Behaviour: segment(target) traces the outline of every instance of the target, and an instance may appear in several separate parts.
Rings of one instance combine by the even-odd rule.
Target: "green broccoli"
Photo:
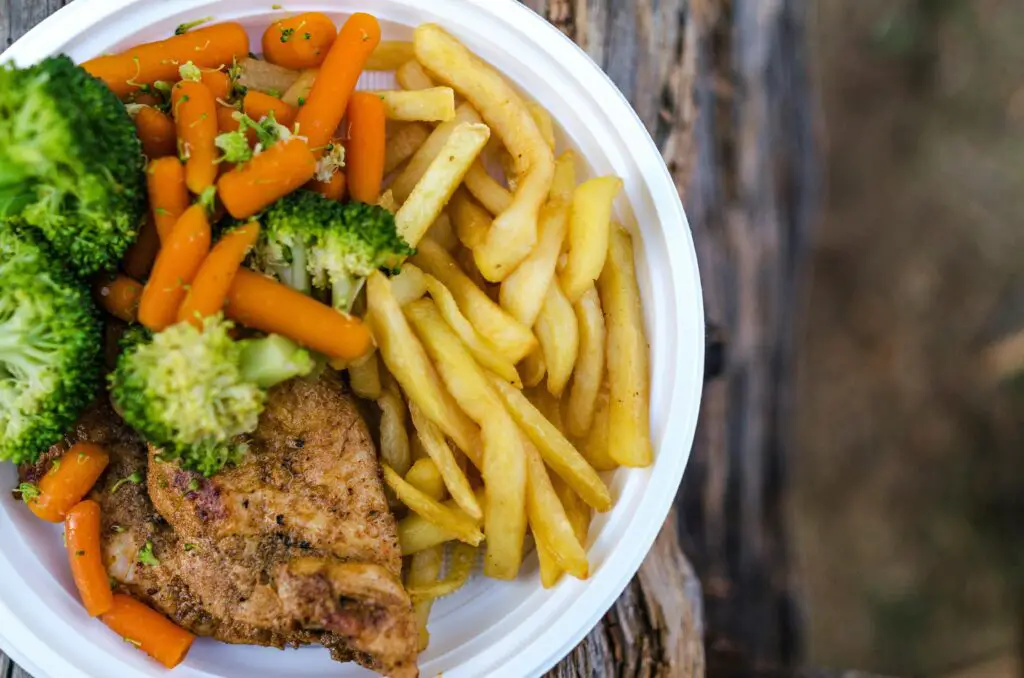
[[[11,460],[18,463],[35,461],[41,453],[61,438],[95,396],[101,384],[101,333],[99,315],[84,284],[63,268],[59,259],[39,237],[8,225],[0,225],[0,460]]]
[[[402,257],[410,255],[415,252],[397,233],[393,215],[382,207],[357,203],[342,204],[312,192],[298,191],[273,204],[262,218],[263,229],[253,257],[254,267],[296,289],[308,293],[311,287],[330,291],[333,306],[340,311],[348,313],[367,276],[375,270],[391,266]]]
[[[58,55],[26,69],[0,65],[0,220],[14,220],[39,230],[80,275],[88,275],[100,270],[112,270],[135,238],[144,215],[145,185],[142,150],[132,120],[117,97],[99,80],[77,66],[67,57]]]
[[[124,420],[160,450],[163,459],[179,459],[184,468],[212,475],[228,464],[237,463],[246,447],[237,437],[254,431],[265,403],[267,388],[294,377],[308,374],[314,367],[308,352],[283,337],[274,336],[237,342],[230,337],[232,323],[217,316],[205,320],[201,330],[188,323],[178,323],[156,334],[147,342],[142,334],[132,336],[109,379],[112,398]]]

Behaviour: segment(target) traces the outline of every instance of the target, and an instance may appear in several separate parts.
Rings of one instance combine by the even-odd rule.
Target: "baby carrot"
[[[224,306],[228,291],[240,266],[257,239],[260,230],[258,222],[250,222],[233,230],[222,238],[212,249],[202,264],[178,312],[178,322],[188,321],[201,330],[203,319],[222,311]]]
[[[178,309],[187,294],[187,286],[191,284],[209,251],[211,234],[205,207],[196,203],[183,213],[160,250],[150,278],[144,289],[140,300],[138,316],[140,323],[156,332],[176,323]]]
[[[311,180],[316,171],[316,158],[306,143],[297,137],[286,141],[277,142],[264,152],[220,177],[218,181],[218,196],[230,214],[237,219],[245,219]]]
[[[141,283],[127,276],[118,275],[112,281],[101,284],[95,289],[96,296],[101,307],[113,316],[130,323],[137,322],[138,307],[143,288]]]
[[[323,62],[336,37],[337,29],[332,20],[321,12],[309,12],[286,18],[272,23],[265,31],[262,38],[263,55],[266,60],[276,65],[295,70],[301,70],[318,66]]]
[[[146,217],[135,241],[126,252],[122,264],[123,269],[130,277],[141,279],[147,277],[160,247],[160,239],[151,213],[147,213]]]
[[[227,317],[249,327],[269,333],[280,334],[332,358],[351,360],[365,355],[372,348],[372,339],[366,326],[356,317],[342,314],[312,298],[258,273],[243,268],[238,270],[228,295],[228,302],[225,310]]]
[[[199,82],[181,81],[172,89],[172,110],[176,125],[179,155],[185,163],[186,184],[191,192],[198,195],[214,184],[217,176],[217,159],[219,152],[215,145],[215,140],[218,133],[217,104],[209,88]]]
[[[216,100],[226,102],[231,98],[232,90],[232,85],[231,80],[227,73],[219,70],[203,70],[201,73],[201,81],[211,92]]]
[[[299,110],[296,120],[296,132],[306,137],[311,148],[318,149],[328,144],[344,116],[351,95],[370,55],[380,42],[381,33],[379,24],[373,16],[363,13],[355,13],[346,21],[329,51],[304,105]]]
[[[101,525],[101,512],[99,504],[91,500],[86,500],[77,504],[69,511],[65,520],[65,538],[72,574],[84,606],[91,616],[95,617],[110,611],[113,605],[113,596],[107,573],[102,560],[100,537]]]
[[[175,123],[169,116],[153,107],[145,106],[139,110],[134,119],[137,134],[142,144],[144,154],[151,159],[176,154],[176,136]]]
[[[346,176],[342,171],[338,171],[331,175],[330,181],[324,182],[314,179],[305,185],[306,189],[320,194],[332,200],[341,201],[345,199],[347,190],[347,185]]]
[[[46,521],[56,523],[62,522],[70,511],[91,489],[108,465],[109,457],[103,448],[90,443],[76,443],[60,457],[38,483],[38,496],[27,500],[28,508],[38,517]]]
[[[373,204],[379,200],[385,160],[385,131],[386,121],[384,104],[379,96],[365,92],[357,92],[352,95],[348,108],[349,132],[346,153],[346,161],[349,192],[353,199],[361,202]]]
[[[139,45],[119,54],[95,58],[82,64],[83,68],[106,83],[110,89],[121,98],[134,91],[144,89],[158,81],[174,82],[179,79],[178,67],[190,61],[200,68],[215,69],[232,64],[235,58],[242,59],[249,54],[249,39],[244,27],[237,23],[230,22],[199,29],[161,41]]]
[[[146,653],[166,668],[174,668],[184,660],[195,638],[193,634],[181,628],[162,615],[140,602],[124,594],[114,594],[111,609],[100,617],[103,622],[126,641]]]
[[[147,169],[147,189],[151,213],[161,242],[165,242],[178,219],[189,206],[190,198],[185,181],[185,168],[177,157],[165,157],[150,162]]]
[[[297,113],[297,109],[278,98],[255,90],[251,90],[246,93],[243,102],[243,112],[254,120],[259,121],[273,112],[277,122],[286,127],[291,128]]]

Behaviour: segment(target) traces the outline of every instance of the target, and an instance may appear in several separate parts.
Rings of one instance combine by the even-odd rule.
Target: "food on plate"
[[[7,105],[0,109],[0,158],[11,171],[0,187],[0,458],[21,464],[17,495],[42,520],[65,523],[68,564],[85,611],[168,669],[182,663],[196,637],[267,646],[323,645],[333,656],[397,678],[417,676],[417,654],[428,646],[431,606],[466,585],[478,567],[489,577],[511,581],[539,565],[540,584],[554,587],[563,575],[586,579],[594,569],[586,553],[592,512],[613,509],[606,470],[651,464],[649,359],[630,235],[613,220],[622,180],[609,176],[577,182],[579,163],[548,112],[438,25],[418,26],[412,42],[382,42],[378,20],[357,12],[337,28],[329,16],[313,12],[276,15],[262,35],[262,55],[252,55],[244,28],[207,17],[180,25],[174,37],[75,65],[66,56],[0,72]],[[392,71],[401,90],[355,91],[363,72]]]

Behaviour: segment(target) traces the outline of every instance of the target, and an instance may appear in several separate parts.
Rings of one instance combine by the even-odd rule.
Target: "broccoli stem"
[[[306,246],[301,243],[296,243],[291,249],[291,263],[284,271],[283,279],[287,285],[298,291],[308,294],[311,288],[310,277],[307,268],[307,257]]]
[[[361,277],[345,276],[347,277],[336,277],[332,282],[332,304],[335,309],[344,313],[349,313],[353,305],[365,282],[365,278]]]
[[[271,335],[264,338],[244,340],[240,342],[242,347],[240,368],[243,379],[266,389],[293,378],[309,374],[315,366],[309,352],[290,340],[280,335]]]

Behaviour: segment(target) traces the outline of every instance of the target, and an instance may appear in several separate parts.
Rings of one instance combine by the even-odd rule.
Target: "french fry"
[[[462,123],[481,124],[482,120],[473,107],[468,104],[462,104],[456,110],[455,119],[439,124],[412,156],[406,166],[393,182],[391,187],[397,200],[402,204],[406,201],[434,161],[441,153],[453,132]]]
[[[450,252],[458,248],[460,243],[455,233],[449,216],[446,212],[442,212],[428,230],[425,236],[442,246],[446,250]]]
[[[527,398],[523,393],[496,377],[491,377],[491,382],[501,397],[515,421],[537,448],[547,465],[581,496],[587,504],[602,512],[611,509],[611,496],[603,481],[572,444]]]
[[[563,506],[578,541],[585,551],[586,548],[592,509],[567,485],[556,476],[551,478],[551,483]]]
[[[563,573],[562,569],[558,564],[552,551],[539,535],[534,534],[534,538],[539,562],[542,586],[547,589],[552,588],[558,581]]]
[[[399,67],[396,72],[396,79],[401,87],[406,90],[422,90],[435,87],[435,84],[420,64],[414,60],[410,60]]]
[[[610,398],[606,384],[598,394],[593,421],[581,449],[583,456],[594,469],[600,472],[613,470],[619,467],[618,462],[613,459],[610,453],[612,441],[608,440],[608,433]]]
[[[422,297],[427,293],[425,274],[417,267],[411,264],[404,264],[399,274],[390,279],[391,291],[400,307]]]
[[[543,351],[538,347],[525,357],[519,364],[517,368],[524,387],[531,388],[536,386],[541,383],[546,375],[546,365],[544,362]]]
[[[408,434],[405,423],[406,407],[398,388],[390,378],[384,386],[381,396],[377,401],[378,406],[381,410],[380,431],[380,451],[382,459],[398,473],[403,476],[409,469],[411,465],[411,460]]]
[[[477,551],[474,547],[461,543],[452,544],[448,570],[444,579],[427,584],[419,584],[408,586],[407,591],[414,603],[422,601],[431,601],[453,593],[464,586],[469,579],[477,556]]]
[[[553,395],[545,388],[541,387],[536,387],[522,391],[529,401],[554,427],[565,435],[565,429],[562,414],[562,402],[560,398]]]
[[[385,483],[408,508],[431,522],[455,534],[458,539],[477,546],[484,539],[475,522],[463,513],[458,513],[431,498],[407,482],[393,469],[385,463],[381,464]]]
[[[549,199],[553,201],[560,201],[570,205],[576,186],[576,155],[572,150],[563,152],[557,159],[554,176],[549,193]]]
[[[410,245],[416,246],[444,208],[452,194],[458,187],[469,167],[479,154],[490,135],[489,127],[481,124],[463,123],[456,127],[437,156],[402,205],[395,217],[397,231]]]
[[[611,231],[611,213],[615,196],[622,190],[623,182],[617,177],[600,177],[581,184],[574,192],[568,236],[568,259],[560,277],[563,290],[573,304],[599,276],[604,266],[608,250],[609,235]]]
[[[464,188],[459,188],[453,195],[448,206],[453,226],[460,242],[467,248],[471,250],[484,242],[493,220],[486,210],[473,200]]]
[[[382,396],[382,386],[379,368],[379,361],[376,350],[358,361],[351,363],[348,367],[351,388],[354,393],[361,398],[369,400],[376,400]]]
[[[553,120],[549,112],[536,102],[528,101],[526,105],[542,137],[551,150],[554,151],[556,143]]]
[[[528,481],[527,490],[527,512],[531,530],[551,553],[560,568],[578,579],[586,579],[589,574],[589,567],[585,551],[579,542],[573,528],[553,487],[546,468],[536,448],[528,441],[524,441],[524,448],[526,452]]]
[[[454,90],[447,87],[431,87],[433,88],[408,91],[379,91],[374,93],[380,97],[384,104],[386,117],[391,120],[402,121],[414,121],[441,122],[452,120],[455,116]]]
[[[519,389],[522,385],[514,364],[508,360],[487,340],[480,335],[460,310],[449,289],[432,276],[425,274],[425,281],[427,289],[448,325],[456,333],[479,364],[512,383]]]
[[[516,160],[517,188],[511,206],[496,217],[486,242],[474,251],[478,266],[485,278],[500,283],[529,253],[537,240],[537,218],[539,209],[547,197],[554,171],[554,157],[524,101],[496,70],[471,53],[467,48],[437,25],[426,24],[418,27],[414,35],[414,47],[417,60],[438,80],[452,87],[473,105]]]
[[[238,61],[237,70],[238,74],[237,81],[238,86],[276,95],[288,91],[301,74],[297,71],[275,65],[265,60],[247,57]]]
[[[409,400],[416,403],[427,417],[433,421],[468,455],[479,454],[480,441],[478,428],[460,408],[445,388],[422,346],[409,326],[392,291],[389,281],[379,272],[373,272],[367,282],[368,318],[383,361],[402,388]]]
[[[525,454],[517,427],[494,390],[488,383],[488,378],[443,319],[432,302],[421,300],[408,305],[405,310],[453,397],[481,428],[484,450],[481,468],[487,495],[484,511],[484,522],[488,543],[484,572],[493,578],[510,579],[515,578],[521,564],[526,527],[526,495],[527,475]]]
[[[403,64],[413,59],[415,55],[412,43],[399,41],[381,41],[367,60],[366,71],[395,71]]]
[[[512,193],[495,180],[487,171],[479,159],[471,167],[464,180],[465,185],[468,190],[483,206],[492,215],[500,214],[509,209],[513,201]]]
[[[461,509],[471,517],[478,520],[484,515],[466,476],[461,469],[456,458],[439,428],[425,416],[414,403],[410,403],[410,412],[416,433],[430,459],[420,461],[430,461],[435,466],[449,493]]]
[[[302,71],[297,78],[284,94],[281,98],[283,102],[295,107],[302,106],[309,97],[309,93],[319,73],[319,68],[311,68]]]
[[[428,459],[429,457],[418,435],[410,436],[410,451],[414,464],[421,459]]]
[[[557,397],[561,396],[573,372],[579,349],[579,332],[578,323],[573,307],[562,291],[557,283],[548,287],[543,305],[533,329],[543,351],[548,377],[548,390]]]
[[[435,501],[441,502],[447,495],[446,487],[440,471],[434,462],[430,458],[417,460],[410,468],[405,477],[406,482],[422,492]]]
[[[628,233],[618,225],[612,229],[607,261],[598,281],[598,288],[604,311],[608,337],[607,344],[607,362],[609,390],[611,397],[609,408],[608,437],[613,443],[609,453],[621,466],[644,467],[653,463],[653,451],[650,438],[649,407],[650,380],[648,346],[643,325],[640,295],[635,273],[632,242]]]
[[[522,324],[496,304],[475,284],[466,275],[448,253],[433,241],[425,240],[419,244],[417,253],[412,261],[423,270],[439,280],[450,290],[461,310],[481,335],[487,339],[514,365],[537,346],[537,340],[527,326]]]
[[[399,167],[402,163],[411,158],[424,143],[431,134],[430,128],[426,124],[414,122],[404,125],[386,142],[384,172],[386,176]]]
[[[572,436],[584,437],[590,429],[593,422],[597,396],[604,378],[606,341],[607,337],[603,312],[596,288],[592,284],[573,306],[577,320],[579,331],[579,353],[575,368],[567,406],[567,429]]]
[[[429,585],[435,583],[440,577],[443,561],[443,552],[441,546],[436,546],[417,553],[410,558],[406,579],[406,588]],[[413,607],[417,622],[419,637],[418,651],[422,651],[426,649],[429,643],[428,621],[433,602],[432,600],[424,600],[413,603]]]
[[[549,288],[555,280],[556,268],[568,228],[569,220],[569,205],[555,200],[541,208],[538,245],[515,271],[502,282],[499,297],[500,305],[524,325],[531,327],[537,322]]]
[[[419,515],[412,513],[398,522],[398,535],[399,543],[403,556],[408,556],[422,551],[457,539],[457,535],[452,531],[444,527],[431,522]],[[473,521],[455,504],[454,500],[446,500],[440,504],[463,519]]]

